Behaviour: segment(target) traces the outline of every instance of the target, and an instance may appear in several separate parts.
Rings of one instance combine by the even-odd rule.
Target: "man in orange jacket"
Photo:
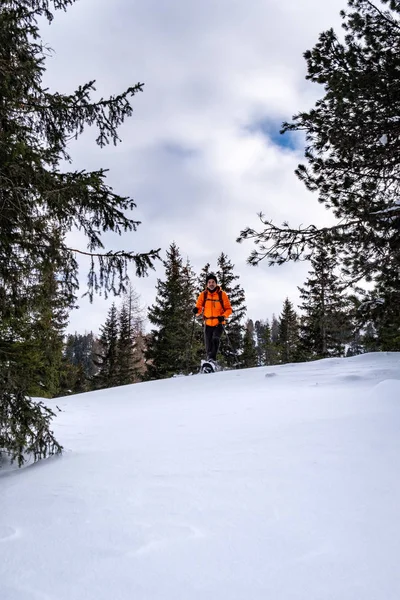
[[[227,294],[217,284],[217,278],[214,273],[210,273],[207,277],[206,282],[206,290],[200,293],[193,311],[194,315],[202,315],[205,322],[205,331],[204,331],[207,360],[215,362],[225,321],[232,313],[232,309],[230,301]]]

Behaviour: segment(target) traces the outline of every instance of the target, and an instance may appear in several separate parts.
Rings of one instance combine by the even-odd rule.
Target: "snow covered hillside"
[[[381,353],[349,358],[177,378],[58,399],[55,403],[62,409],[53,427],[65,450],[64,455],[18,470],[0,469],[0,600],[398,600],[400,596],[399,565],[400,541],[400,353]]]

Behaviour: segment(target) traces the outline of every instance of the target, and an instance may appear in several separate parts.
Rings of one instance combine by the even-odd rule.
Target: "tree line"
[[[0,11],[0,449],[21,465],[27,452],[36,459],[63,450],[50,429],[54,411],[35,397],[52,397],[91,385],[93,389],[145,379],[157,379],[194,368],[202,351],[202,327],[188,314],[196,293],[204,286],[206,268],[197,276],[188,262],[184,263],[176,246],[171,244],[165,263],[165,278],[158,281],[155,302],[147,311],[152,330],[145,335],[136,322],[129,301],[129,271],[133,268],[140,278],[160,260],[159,249],[137,254],[134,250],[114,251],[105,247],[103,232],[134,232],[140,224],[131,217],[136,202],[115,192],[107,185],[105,168],[93,172],[68,170],[70,140],[79,136],[89,124],[98,130],[97,144],[119,143],[118,129],[132,113],[132,98],[144,88],[140,82],[109,98],[95,98],[95,81],[86,82],[69,94],[52,93],[42,84],[49,50],[41,40],[38,22],[44,17],[51,23],[55,10],[67,10],[76,0],[3,0]],[[339,37],[332,28],[322,33],[315,47],[305,53],[308,80],[322,87],[322,95],[313,108],[299,113],[282,125],[282,133],[302,132],[306,142],[305,163],[298,166],[296,174],[336,219],[330,227],[278,225],[260,213],[261,231],[246,226],[237,241],[253,240],[256,244],[247,261],[253,266],[264,260],[271,265],[307,259],[312,268],[300,291],[301,303],[297,311],[287,297],[279,316],[256,322],[245,318],[245,295],[228,257],[222,253],[218,260],[219,283],[229,292],[236,309],[222,346],[222,361],[233,366],[252,366],[348,355],[370,350],[400,351],[400,6],[398,0],[348,0],[348,10],[341,12],[344,35]],[[79,255],[88,255],[87,292],[91,300],[97,292],[123,298],[122,304],[112,308],[99,336],[77,334],[64,340],[69,311],[77,305]],[[85,246],[71,247],[69,232],[80,230]]]
[[[227,255],[222,252],[217,260],[217,279],[231,299],[233,311],[222,340],[220,361],[225,368],[244,368],[316,360],[324,358],[351,356],[370,351],[396,350],[397,346],[389,328],[379,318],[366,320],[360,297],[353,293],[347,293],[341,278],[337,258],[321,245],[318,251],[311,260],[311,267],[304,285],[298,288],[301,304],[296,308],[289,298],[284,298],[280,314],[264,320],[254,320],[246,316],[245,291],[240,284],[240,279]],[[97,339],[92,334],[68,336],[64,359],[68,362],[68,356],[73,356],[75,368],[79,374],[75,386],[70,385],[62,393],[86,391],[198,372],[200,361],[204,356],[202,321],[193,317],[192,310],[199,293],[204,290],[206,278],[211,266],[207,263],[197,276],[188,260],[183,261],[180,249],[172,242],[164,262],[164,277],[157,280],[155,303],[148,308],[147,317],[153,327],[149,333],[144,333],[144,312],[140,305],[139,296],[131,289],[122,301],[120,310],[113,302]],[[88,343],[86,352],[79,351],[83,342]]]

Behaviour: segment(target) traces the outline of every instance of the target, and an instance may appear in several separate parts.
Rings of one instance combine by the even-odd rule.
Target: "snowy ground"
[[[62,411],[54,428],[65,449],[65,455],[19,470],[0,470],[0,599],[7,600],[398,600],[400,596],[400,353],[381,353],[357,357],[171,379],[60,399],[56,400]]]

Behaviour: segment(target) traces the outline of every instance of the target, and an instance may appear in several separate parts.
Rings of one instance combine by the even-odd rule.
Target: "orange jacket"
[[[228,317],[233,313],[230,301],[225,291],[222,290],[218,285],[213,292],[208,289],[199,294],[196,304],[199,314],[202,314],[206,324],[210,326],[215,326],[219,324],[217,317],[220,316]],[[223,306],[220,301],[220,296],[219,292],[221,290]],[[204,302],[205,293],[206,295],[206,301]]]

